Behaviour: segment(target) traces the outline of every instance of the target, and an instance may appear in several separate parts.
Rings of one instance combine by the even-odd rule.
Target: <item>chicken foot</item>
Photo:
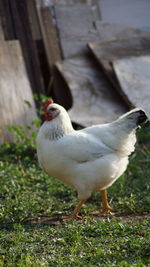
[[[98,215],[96,216],[101,215],[106,215],[110,213],[112,210],[113,212],[113,208],[111,208],[108,202],[107,196],[107,192],[105,188],[104,190],[101,190],[99,191],[101,195],[103,207],[104,208],[100,211],[93,212],[92,215]]]
[[[113,208],[111,208],[108,202],[107,196],[107,192],[106,189],[104,190],[100,190],[101,195],[102,199],[103,207],[104,207],[102,211],[100,211],[100,214],[103,215],[110,213],[112,210],[113,212]]]
[[[70,216],[63,216],[62,219],[68,221],[74,219],[82,219],[82,217],[80,216],[78,216],[78,214],[81,209],[81,208],[85,202],[87,200],[80,200],[76,207],[75,208]]]

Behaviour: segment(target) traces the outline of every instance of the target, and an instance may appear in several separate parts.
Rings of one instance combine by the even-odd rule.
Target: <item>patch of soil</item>
[[[93,217],[104,220],[118,219],[118,220],[123,222],[125,223],[129,223],[129,222],[136,225],[136,224],[140,223],[140,221],[146,220],[150,220],[150,213],[146,214],[137,214],[139,215],[133,214],[116,214],[118,215],[113,214],[98,216],[93,216]],[[33,219],[28,218],[23,220],[22,223],[25,224],[49,225],[56,226],[62,225],[65,221],[64,221],[62,216],[58,216],[54,217],[45,215],[37,218],[31,218]],[[91,215],[88,219],[88,217],[84,217],[81,219],[86,220],[92,220],[92,219]]]
[[[31,218],[33,219],[28,218],[23,220],[22,223],[25,224],[32,224],[43,225],[47,225],[58,226],[62,224],[63,223],[63,219],[60,217],[59,216],[57,217],[48,216],[44,215],[45,216],[41,216],[37,218]]]
[[[136,224],[137,224],[141,221],[146,220],[150,220],[150,213],[145,213],[147,214],[119,214],[113,217],[113,218],[117,218],[126,223],[127,221],[127,223],[132,221],[133,222]]]

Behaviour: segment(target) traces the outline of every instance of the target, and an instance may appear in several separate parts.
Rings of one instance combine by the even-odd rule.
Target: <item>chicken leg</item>
[[[70,216],[63,216],[62,219],[65,220],[70,220],[78,218],[76,219],[82,219],[82,217],[80,216],[78,216],[78,214],[81,208],[85,202],[87,200],[80,200],[78,204],[75,208]]]
[[[90,214],[98,216],[101,215],[105,215],[109,213],[111,212],[109,211],[113,211],[113,210],[108,203],[107,194],[107,193],[106,189],[102,190],[99,190],[99,191],[101,195],[103,207],[104,208],[100,211],[93,212]]]
[[[112,209],[108,203],[107,194],[107,192],[105,188],[104,190],[100,190],[101,195],[102,199],[103,207],[104,207],[102,211],[100,211],[100,214],[103,215],[107,214],[111,211],[113,211],[113,207]]]

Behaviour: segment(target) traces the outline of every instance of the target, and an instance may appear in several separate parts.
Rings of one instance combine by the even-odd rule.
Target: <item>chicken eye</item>
[[[50,111],[55,111],[57,109],[53,108],[50,108]]]

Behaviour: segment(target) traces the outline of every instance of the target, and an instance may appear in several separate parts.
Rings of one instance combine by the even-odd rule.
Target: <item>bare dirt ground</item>
[[[109,220],[116,219],[124,223],[129,223],[129,222],[136,225],[140,223],[140,222],[144,220],[149,220],[150,222],[150,213],[146,214],[137,214],[139,215],[133,214],[127,214],[129,215],[123,214],[115,215],[101,216],[97,216],[83,217],[82,220],[86,220],[90,221],[94,218],[96,218],[100,220]],[[53,217],[51,216],[47,216],[45,215],[40,217],[31,219],[26,219],[21,223],[26,224],[35,224],[44,225],[46,224],[56,226],[60,225],[64,223],[64,221],[62,218],[62,216]]]

